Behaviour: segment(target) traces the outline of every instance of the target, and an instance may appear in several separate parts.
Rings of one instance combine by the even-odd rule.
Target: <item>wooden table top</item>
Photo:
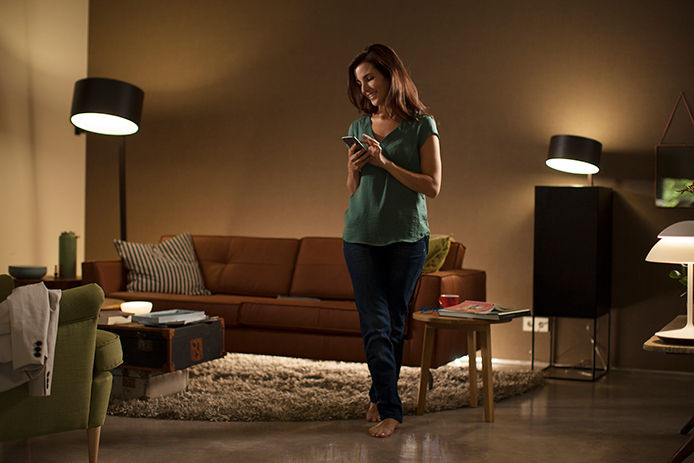
[[[512,319],[495,320],[481,319],[464,318],[440,316],[437,312],[422,312],[418,311],[413,313],[413,318],[416,320],[431,324],[437,326],[462,326],[460,325],[469,326],[480,326],[492,324],[506,323],[511,321]]]
[[[102,304],[101,309],[102,310],[115,310],[120,308],[120,304],[125,301],[120,299],[110,298],[105,298]]]
[[[643,344],[643,349],[647,351],[654,351],[670,353],[687,354],[694,354],[694,344],[674,344],[663,340],[657,336],[654,335]],[[680,315],[675,318],[662,329],[662,331],[672,330],[682,328],[686,325],[687,317],[686,315]]]

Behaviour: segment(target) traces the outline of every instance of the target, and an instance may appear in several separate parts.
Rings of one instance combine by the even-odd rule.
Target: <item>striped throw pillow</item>
[[[141,292],[157,292],[173,294],[198,295],[207,295],[211,294],[205,287],[190,233],[185,233],[174,237],[157,244],[145,244],[114,240],[114,245],[128,272],[126,290]]]

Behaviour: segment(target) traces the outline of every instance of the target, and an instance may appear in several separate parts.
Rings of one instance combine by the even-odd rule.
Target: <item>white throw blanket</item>
[[[59,313],[59,304],[62,294],[61,290],[48,290],[43,283],[16,287],[4,302],[0,302],[0,391],[9,390],[28,381],[29,394],[33,396],[50,396]]]

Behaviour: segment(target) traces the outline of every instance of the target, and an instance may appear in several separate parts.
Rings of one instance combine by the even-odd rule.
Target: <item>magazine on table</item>
[[[204,311],[195,311],[175,309],[171,310],[158,311],[140,315],[135,315],[131,318],[134,322],[138,322],[146,326],[159,326],[182,325],[205,320],[207,317]]]
[[[475,301],[467,300],[458,304],[444,308],[439,309],[439,315],[449,317],[466,318],[492,320],[501,320],[530,315],[531,313],[530,309],[523,309],[507,307],[489,302]]]

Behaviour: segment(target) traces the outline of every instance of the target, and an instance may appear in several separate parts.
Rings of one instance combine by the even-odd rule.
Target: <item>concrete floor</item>
[[[694,413],[694,375],[613,370],[596,383],[550,380],[541,388],[527,394],[496,403],[496,419],[494,423],[484,423],[482,408],[468,408],[405,418],[405,422],[392,438],[378,439],[368,436],[366,421],[268,423],[222,423],[170,421],[108,417],[102,433],[99,461],[136,463],[221,462],[495,462],[571,463],[578,462],[666,462],[671,454],[688,439],[678,431]],[[0,463],[87,462],[86,431],[76,431],[0,444]],[[694,455],[686,460],[694,462]]]

